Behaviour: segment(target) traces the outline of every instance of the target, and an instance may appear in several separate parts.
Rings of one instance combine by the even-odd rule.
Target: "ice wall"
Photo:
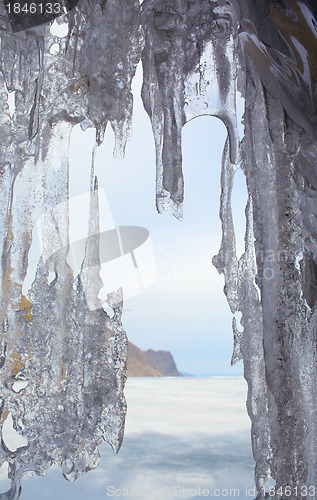
[[[80,276],[75,277],[67,263],[68,215],[66,208],[68,197],[68,144],[73,125],[96,128],[96,143],[101,144],[108,121],[116,134],[115,156],[121,157],[131,130],[132,98],[130,87],[137,63],[142,59],[144,78],[142,93],[144,106],[151,119],[156,148],[158,209],[182,217],[183,185],[181,149],[181,136],[183,124],[200,115],[218,116],[227,127],[228,135],[223,154],[220,209],[223,233],[220,251],[213,261],[225,278],[225,291],[232,312],[242,311],[241,325],[233,319],[234,344],[233,363],[242,358],[248,387],[247,407],[252,423],[252,445],[256,465],[255,474],[259,497],[264,494],[265,484],[270,474],[276,481],[276,498],[305,498],[306,486],[316,487],[316,276],[316,89],[317,67],[316,14],[313,1],[283,0],[145,0],[140,7],[138,0],[80,1],[59,22],[67,24],[68,33],[63,37],[51,33],[49,23],[12,34],[5,9],[1,6],[1,172],[2,318],[3,331],[1,336],[2,426],[10,414],[15,428],[28,442],[13,453],[2,440],[2,462],[8,461],[13,482],[10,499],[18,495],[20,477],[29,469],[43,475],[53,461],[61,465],[68,480],[98,464],[97,445],[103,437],[118,450],[123,434],[125,407],[123,392],[125,376],[126,339],[120,322],[120,298],[114,294],[109,300],[115,312],[111,319],[101,307],[91,312],[81,283],[91,284],[90,289],[97,298],[101,280],[95,266],[90,271],[89,261],[98,259],[98,244],[87,244],[85,259]],[[236,169],[242,168],[247,182],[245,253],[237,260],[230,198]],[[52,261],[39,261],[36,277],[27,298],[22,294],[34,224],[39,214],[53,212],[42,239]],[[91,235],[98,229],[97,181],[92,161],[90,223]],[[238,137],[235,106],[237,90],[245,98],[244,139]],[[16,382],[27,381],[28,385],[16,392]],[[48,280],[48,267],[55,272],[53,281]]]
[[[142,17],[145,32],[143,101],[152,121],[157,153],[158,210],[168,210],[181,218],[182,187],[181,158],[181,129],[185,122],[197,116],[209,114],[219,117],[227,127],[228,135],[224,150],[221,184],[222,188],[220,212],[223,230],[223,236],[220,253],[212,259],[219,272],[225,275],[225,291],[232,312],[242,311],[241,326],[233,319],[234,341],[233,364],[242,358],[248,389],[247,407],[252,423],[252,445],[256,465],[255,474],[259,497],[265,493],[265,484],[270,476],[276,480],[276,498],[302,498],[312,494],[316,485],[316,390],[314,382],[316,374],[316,73],[317,42],[316,37],[316,19],[312,8],[306,2],[254,2],[241,0],[228,2],[158,2],[143,2]],[[238,262],[236,255],[234,229],[230,201],[235,172],[238,167],[245,173],[248,191],[246,218],[245,252]],[[236,128],[235,94],[238,90],[245,99],[245,137],[240,142]]]
[[[60,464],[65,477],[71,481],[98,464],[99,456],[97,447],[104,438],[117,452],[122,441],[126,408],[123,392],[126,375],[127,340],[121,324],[122,300],[120,289],[108,297],[108,304],[114,310],[111,319],[101,307],[88,308],[88,299],[97,302],[101,285],[98,270],[99,249],[97,239],[87,240],[85,259],[79,276],[74,276],[67,261],[69,235],[68,206],[68,147],[72,127],[78,123],[96,128],[96,140],[100,143],[106,124],[110,121],[116,133],[116,155],[122,154],[130,128],[132,101],[130,83],[142,48],[139,22],[138,3],[127,1],[118,9],[117,2],[108,2],[104,8],[86,1],[61,21],[66,36],[53,35],[47,23],[30,30],[12,33],[7,24],[1,33],[1,194],[1,326],[1,411],[2,442],[0,463],[8,462],[12,486],[8,497],[18,498],[20,478],[30,470],[42,476],[53,463]],[[37,238],[34,222],[44,213],[46,218],[42,236],[43,250],[32,286],[26,297],[22,290],[28,267],[28,256],[32,238]],[[97,181],[92,161],[91,181],[90,234],[98,233]],[[24,438],[24,446],[12,450],[4,433],[7,418],[12,420],[14,430]],[[7,19],[2,5],[3,25]]]

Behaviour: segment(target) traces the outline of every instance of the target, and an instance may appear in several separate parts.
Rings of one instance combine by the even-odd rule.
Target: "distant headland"
[[[181,377],[182,375],[178,370],[172,354],[168,351],[155,351],[151,349],[144,351],[140,349],[129,341],[128,346],[128,376],[133,377],[162,377],[166,376]]]

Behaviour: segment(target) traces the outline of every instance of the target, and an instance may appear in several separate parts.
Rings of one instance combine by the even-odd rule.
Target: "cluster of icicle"
[[[213,260],[218,270],[225,275],[225,291],[232,312],[242,311],[241,326],[233,320],[234,342],[233,364],[242,358],[248,387],[247,409],[252,422],[252,442],[258,498],[264,497],[266,480],[271,476],[276,482],[276,498],[288,497],[305,498],[305,486],[316,486],[316,366],[317,230],[316,123],[317,43],[315,2],[295,0],[144,0],[141,6],[137,0],[82,0],[59,22],[68,22],[68,35],[61,39],[51,34],[49,24],[12,34],[3,7],[1,13],[1,144],[1,218],[2,272],[1,309],[3,330],[1,338],[2,424],[10,412],[14,427],[29,443],[13,453],[2,443],[1,462],[8,461],[13,482],[9,498],[18,497],[18,480],[27,470],[43,475],[53,462],[62,465],[64,476],[71,480],[98,464],[97,446],[103,437],[118,450],[123,434],[125,406],[122,390],[125,378],[126,339],[120,323],[121,305],[115,293],[109,300],[115,310],[111,319],[102,308],[90,312],[82,285],[85,279],[97,293],[101,282],[95,267],[90,272],[89,259],[98,255],[98,245],[88,245],[81,273],[74,277],[67,263],[68,216],[65,211],[56,214],[61,243],[49,262],[39,261],[36,277],[27,298],[22,293],[35,218],[68,199],[68,143],[73,125],[80,123],[82,128],[95,127],[97,144],[101,144],[108,121],[116,136],[115,156],[122,156],[131,131],[132,104],[131,83],[137,64],[142,59],[144,79],[142,97],[153,126],[157,166],[157,208],[181,218],[183,195],[181,137],[183,124],[200,115],[216,115],[227,126],[228,136],[223,153],[221,209],[223,236],[220,252]],[[236,169],[244,170],[247,186],[245,253],[237,260],[230,198]],[[95,194],[98,182],[92,169],[91,184],[90,231],[95,234],[98,224],[98,211]],[[240,141],[237,131],[236,91],[245,98],[245,137]],[[48,226],[44,241],[52,248],[56,228]],[[9,115],[8,93],[15,92],[15,113]],[[15,394],[14,385],[17,380],[28,380],[28,385]],[[53,263],[56,278],[48,283],[48,266]]]

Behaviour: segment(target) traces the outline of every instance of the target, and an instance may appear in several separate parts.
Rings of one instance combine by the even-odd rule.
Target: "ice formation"
[[[81,281],[91,283],[91,292],[97,295],[100,287],[98,269],[89,267],[89,260],[98,258],[98,243],[88,244],[81,273],[75,277],[67,263],[68,210],[55,214],[56,220],[46,228],[44,243],[50,247],[51,262],[39,261],[35,281],[27,299],[22,293],[35,218],[68,200],[68,142],[73,125],[96,128],[96,143],[101,144],[108,121],[116,135],[115,156],[122,156],[131,131],[132,97],[130,86],[138,61],[142,59],[144,79],[142,97],[153,126],[157,166],[157,209],[182,217],[183,185],[181,147],[181,131],[186,122],[202,114],[220,117],[229,131],[223,154],[220,212],[223,231],[221,248],[213,263],[225,277],[225,292],[232,312],[242,312],[241,326],[233,320],[234,342],[233,363],[242,358],[248,387],[247,409],[252,423],[252,441],[258,497],[264,496],[265,484],[270,475],[276,482],[276,498],[305,498],[305,487],[316,487],[316,300],[317,296],[316,155],[317,38],[316,7],[313,0],[146,0],[80,0],[68,13],[53,22],[65,24],[69,31],[63,38],[52,31],[48,23],[12,33],[3,3],[1,7],[1,159],[2,331],[1,342],[2,428],[10,414],[16,431],[27,440],[27,444],[11,452],[2,438],[1,463],[8,461],[13,484],[8,497],[18,498],[20,477],[29,470],[43,475],[53,462],[60,464],[66,477],[71,480],[98,464],[97,446],[103,437],[118,450],[123,433],[125,409],[124,394],[126,339],[120,321],[120,301],[116,293],[108,298],[116,313],[111,319],[103,309],[89,310]],[[244,170],[247,186],[245,253],[237,260],[230,198],[236,169]],[[98,228],[97,181],[92,164],[90,222],[91,235]],[[238,91],[245,100],[244,139],[238,138],[235,102]],[[54,267],[55,278],[48,283],[48,266]],[[16,391],[16,382],[27,381],[28,385]]]

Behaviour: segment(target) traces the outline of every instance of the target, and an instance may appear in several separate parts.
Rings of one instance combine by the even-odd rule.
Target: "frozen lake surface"
[[[126,387],[126,395],[128,406],[125,437],[119,455],[114,455],[109,445],[100,446],[101,462],[98,468],[81,477],[74,483],[70,484],[63,477],[60,469],[53,466],[45,478],[23,478],[21,500],[78,500],[116,498],[133,498],[149,500],[162,500],[170,498],[239,497],[253,499],[253,461],[250,442],[250,423],[246,411],[246,382],[241,377],[216,378],[185,377],[181,378],[129,378]]]

